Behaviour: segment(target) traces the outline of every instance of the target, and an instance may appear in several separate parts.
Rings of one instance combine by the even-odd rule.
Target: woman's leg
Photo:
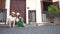
[[[13,21],[13,28],[15,25],[15,21]]]

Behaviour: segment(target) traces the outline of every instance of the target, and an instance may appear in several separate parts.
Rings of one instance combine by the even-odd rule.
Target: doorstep
[[[38,26],[51,26],[60,25],[60,23],[49,23],[45,22],[47,23],[38,23]]]

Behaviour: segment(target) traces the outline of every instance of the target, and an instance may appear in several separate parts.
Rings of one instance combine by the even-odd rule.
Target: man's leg
[[[11,27],[11,21],[9,21],[9,27]]]

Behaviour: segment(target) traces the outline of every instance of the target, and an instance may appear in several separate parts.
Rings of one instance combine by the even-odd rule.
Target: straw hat
[[[12,14],[15,14],[15,12],[12,12]]]
[[[20,13],[17,13],[17,15],[20,15]]]

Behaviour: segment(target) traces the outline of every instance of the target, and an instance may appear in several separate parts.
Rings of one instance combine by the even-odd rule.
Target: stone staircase
[[[31,23],[33,24],[25,24],[25,27],[36,27],[38,25],[35,23]],[[0,28],[5,27],[10,27],[6,24],[0,24]],[[18,27],[16,24],[15,27]]]
[[[59,24],[53,23],[38,23],[40,24],[35,23],[31,23],[29,24],[25,24],[25,27],[31,27],[42,26],[49,26],[60,25],[60,22]],[[4,27],[8,27],[8,25],[6,24],[0,24],[0,28]],[[15,27],[18,27],[16,24]]]

